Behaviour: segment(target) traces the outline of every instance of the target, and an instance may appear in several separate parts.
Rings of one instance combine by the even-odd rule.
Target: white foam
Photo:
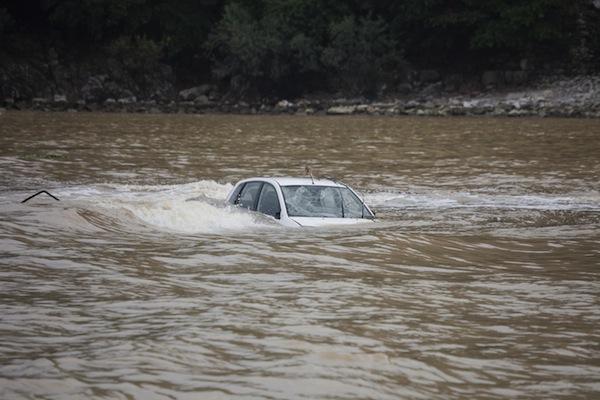
[[[61,190],[58,194],[65,198],[76,199],[81,199],[100,196],[105,197],[134,198],[138,199],[142,197],[156,198],[156,195],[184,199],[194,196],[202,196],[213,199],[220,200],[224,200],[229,192],[234,186],[229,183],[222,184],[211,180],[202,180],[200,181],[175,185],[136,185],[110,184],[87,186],[77,186]]]
[[[219,207],[202,201],[164,200],[148,202],[146,201],[125,203],[120,206],[129,211],[143,222],[161,229],[185,233],[216,233],[235,230],[253,230],[258,228],[262,225],[267,225],[267,221],[261,221],[259,216],[228,206]]]
[[[61,199],[73,203],[77,206],[99,211],[114,217],[114,213],[122,220],[124,214],[133,216],[137,221],[161,230],[185,233],[218,233],[228,231],[249,231],[275,225],[269,218],[232,207],[225,202],[226,197],[233,185],[229,183],[222,184],[214,181],[204,180],[180,185],[115,185],[111,184],[73,187],[56,192]]]

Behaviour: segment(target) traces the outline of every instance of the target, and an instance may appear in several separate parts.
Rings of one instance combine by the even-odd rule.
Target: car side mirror
[[[281,217],[281,212],[277,212],[276,214],[275,212],[274,218],[276,219],[280,219]]]

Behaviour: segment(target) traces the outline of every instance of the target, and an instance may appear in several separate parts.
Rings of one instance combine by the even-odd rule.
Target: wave
[[[224,184],[208,180],[176,185],[128,185],[108,184],[70,187],[52,190],[53,194],[60,198],[60,212],[70,224],[78,229],[82,228],[86,224],[74,223],[74,209],[79,217],[94,227],[107,231],[137,232],[142,230],[161,231],[190,234],[201,233],[222,233],[234,231],[251,231],[276,226],[275,222],[268,217],[234,207],[225,202],[226,196],[233,186],[230,182]],[[36,207],[31,210],[40,215],[35,219],[43,223],[50,211],[47,207]],[[31,205],[39,205],[49,199],[41,198]],[[58,208],[52,203],[52,216]],[[49,223],[56,222],[60,217],[54,216]]]
[[[410,208],[421,209],[475,208],[521,209],[546,210],[600,211],[600,193],[596,191],[565,193],[559,195],[547,194],[485,194],[456,191],[447,191],[435,189],[426,189],[418,192],[390,192],[386,191],[369,193],[365,195],[365,203],[375,208],[392,209]]]

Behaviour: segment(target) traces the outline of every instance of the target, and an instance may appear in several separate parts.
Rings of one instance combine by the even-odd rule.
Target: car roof
[[[254,177],[252,178],[245,179],[241,182],[257,181],[256,180],[269,182],[271,183],[275,183],[281,186],[289,186],[310,185],[321,186],[340,187],[344,187],[344,185],[335,181],[330,179],[326,179],[305,177]]]

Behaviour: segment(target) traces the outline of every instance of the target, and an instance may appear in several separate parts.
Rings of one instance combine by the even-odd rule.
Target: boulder
[[[194,104],[197,106],[205,106],[210,104],[210,100],[209,100],[208,96],[204,95],[200,95],[194,100]]]
[[[514,109],[510,111],[509,111],[507,115],[513,117],[527,116],[528,114],[528,112],[526,110]]]
[[[53,98],[54,103],[65,103],[67,102],[67,98],[66,95],[62,94],[55,94]]]
[[[284,99],[278,102],[277,101],[276,108],[281,109],[287,109],[293,107],[294,104],[292,102],[288,102],[290,101]]]
[[[49,103],[49,99],[45,98],[37,97],[32,99],[32,103],[35,105],[41,105]]]
[[[137,100],[136,96],[131,96],[127,97],[120,98],[117,100],[119,104],[126,105],[132,104],[137,102]]]
[[[370,105],[366,104],[361,104],[356,107],[356,112],[361,113],[367,113],[369,109]]]
[[[191,101],[195,100],[198,96],[206,95],[212,90],[212,86],[208,84],[205,84],[186,89],[179,92],[179,98],[184,101]]]
[[[327,114],[332,115],[349,115],[353,114],[356,110],[356,106],[335,106],[327,109]]]
[[[415,100],[409,100],[405,105],[405,109],[413,109],[419,106],[420,103]]]

